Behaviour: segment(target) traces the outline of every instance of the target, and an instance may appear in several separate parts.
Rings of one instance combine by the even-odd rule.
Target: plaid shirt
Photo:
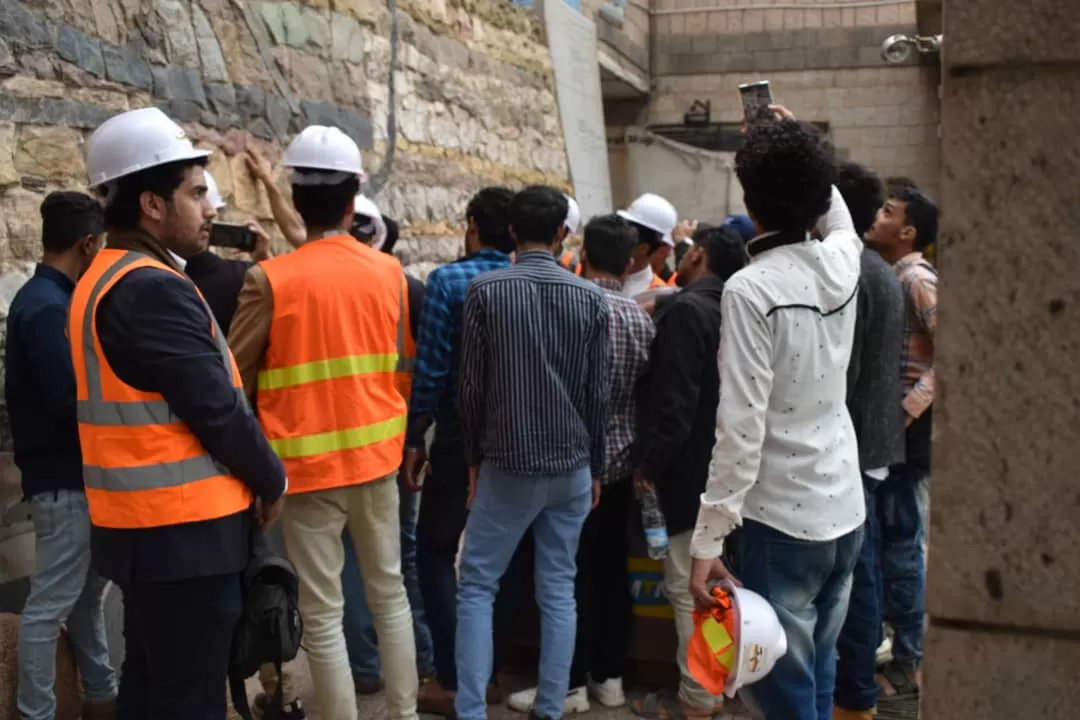
[[[917,419],[929,408],[933,401],[935,384],[934,355],[934,336],[936,331],[937,301],[937,273],[918,251],[907,255],[894,265],[903,290],[905,301],[904,343],[901,361],[901,366],[905,395],[902,403],[906,414]]]
[[[436,269],[429,276],[417,339],[417,351],[406,439],[408,447],[423,447],[425,429],[432,419],[436,424],[436,444],[460,444],[461,432],[457,394],[463,309],[469,283],[475,277],[491,270],[507,267],[512,264],[509,256],[496,250],[486,249]]]
[[[655,332],[652,320],[637,302],[622,295],[622,284],[614,280],[600,278],[592,280],[603,289],[611,311],[609,330],[610,341],[609,352],[612,380],[606,436],[604,469],[599,478],[603,485],[627,478],[632,474],[631,454],[636,416],[635,386],[647,369],[649,352]]]

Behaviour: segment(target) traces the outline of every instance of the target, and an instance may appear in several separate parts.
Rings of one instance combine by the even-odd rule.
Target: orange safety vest
[[[192,281],[163,263],[139,252],[108,249],[100,251],[74,291],[68,325],[77,390],[78,429],[82,451],[84,485],[93,526],[118,529],[145,529],[216,519],[246,510],[253,502],[249,488],[219,465],[185,423],[173,413],[162,394],[137,390],[116,376],[101,348],[96,321],[98,305],[119,280],[135,269],[154,268]],[[207,306],[210,323],[208,328],[230,373],[239,402],[246,402],[238,369],[224,337]]]
[[[669,286],[677,286],[677,272],[672,274],[672,275],[668,280],[666,284]]]
[[[736,670],[739,657],[739,634],[736,625],[736,614],[731,596],[720,588],[712,588],[712,594],[718,605],[704,611],[694,608],[693,613],[694,631],[687,650],[688,668],[693,678],[712,695],[719,696],[724,693],[730,674]]]
[[[666,287],[667,283],[657,274],[653,273],[651,282],[648,289],[652,289],[660,287]]]
[[[564,252],[559,259],[559,264],[576,275],[581,276],[582,274],[582,267],[580,263],[576,261],[572,251],[564,251]]]
[[[261,262],[273,292],[273,313],[267,350],[258,377],[257,412],[269,442],[286,466],[290,495],[360,484],[387,476],[398,469],[402,460],[407,409],[402,380],[411,369],[408,359],[408,291],[402,268],[397,260],[342,233],[310,242],[293,252]]]

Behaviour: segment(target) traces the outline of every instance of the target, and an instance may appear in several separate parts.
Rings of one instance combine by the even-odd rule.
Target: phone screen
[[[739,85],[739,91],[743,106],[744,114],[748,121],[760,112],[761,108],[766,108],[773,103],[770,84],[767,80],[749,83]]]
[[[255,235],[247,226],[237,224],[214,222],[211,227],[210,244],[214,246],[237,249],[242,251],[249,252],[255,248]]]

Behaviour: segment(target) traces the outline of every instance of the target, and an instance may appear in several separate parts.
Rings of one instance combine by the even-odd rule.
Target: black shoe
[[[306,720],[306,714],[301,699],[298,697],[291,702],[285,705],[283,710],[279,713],[277,709],[268,707],[268,701],[267,697],[264,693],[260,693],[255,697],[253,711],[254,716],[260,720]]]

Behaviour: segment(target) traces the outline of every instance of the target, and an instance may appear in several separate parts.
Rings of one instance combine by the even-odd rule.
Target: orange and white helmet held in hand
[[[694,610],[694,631],[688,650],[688,663],[691,674],[707,691],[716,696],[723,694],[733,698],[736,691],[765,677],[786,653],[788,648],[786,635],[771,604],[757,593],[736,586],[726,579],[711,591],[718,604],[710,610]]]

